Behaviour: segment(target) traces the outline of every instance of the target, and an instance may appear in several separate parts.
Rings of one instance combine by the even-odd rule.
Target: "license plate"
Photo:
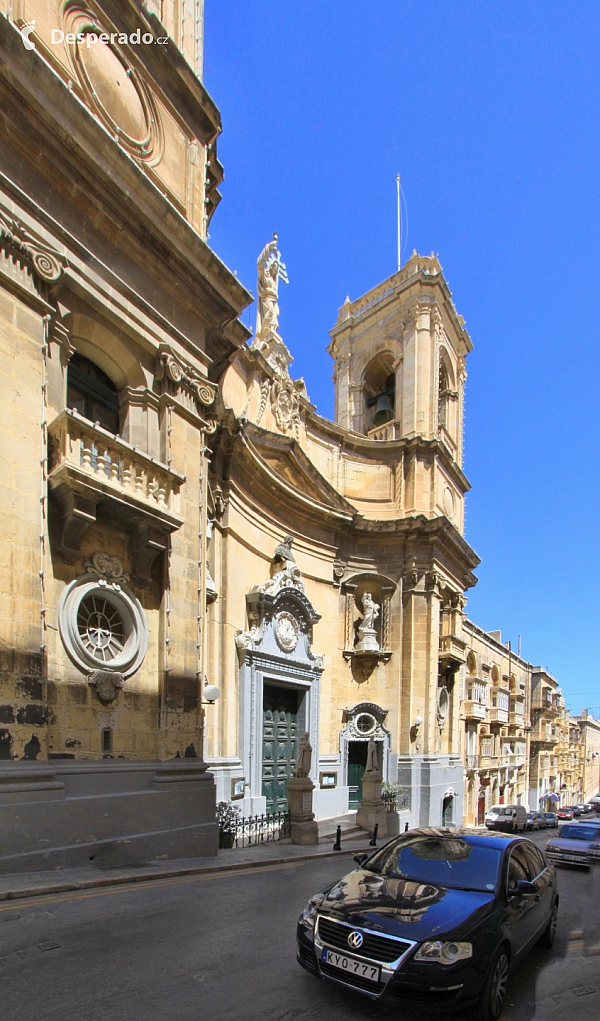
[[[350,975],[356,975],[374,982],[378,982],[380,978],[380,970],[378,966],[368,964],[345,955],[340,954],[329,949],[323,949],[321,960],[326,963]]]
[[[571,861],[580,863],[585,865],[586,859],[579,856],[566,854],[561,854],[561,860]]]

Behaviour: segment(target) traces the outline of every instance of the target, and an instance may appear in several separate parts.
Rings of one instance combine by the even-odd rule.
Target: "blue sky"
[[[438,254],[458,311],[465,317],[475,348],[469,357],[465,425],[465,469],[473,487],[467,501],[466,537],[482,559],[478,584],[469,597],[468,614],[481,628],[498,629],[534,664],[542,663],[557,677],[574,712],[587,705],[600,717],[596,659],[600,637],[599,460],[597,438],[600,413],[600,321],[597,267],[600,263],[600,89],[599,85],[600,5],[590,0],[562,3],[520,0],[433,3],[342,0],[297,0],[276,4],[246,0],[206,0],[205,84],[222,113],[224,128],[217,153],[225,168],[223,200],[211,223],[210,245],[254,293],[257,254],[276,229],[291,283],[281,289],[280,329],[294,356],[293,375],[303,377],[320,413],[331,418],[334,402],[327,334],[347,293],[353,299],[394,272],[396,264],[396,173],[400,172],[409,212],[403,260],[413,251]],[[254,308],[242,317],[253,327]]]

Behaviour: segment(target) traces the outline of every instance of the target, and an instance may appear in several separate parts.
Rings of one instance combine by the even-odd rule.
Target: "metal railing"
[[[381,796],[387,812],[409,810],[411,806],[411,793],[410,789],[395,791],[382,791]]]
[[[242,816],[224,822],[219,828],[219,847],[223,849],[255,846],[280,840],[291,837],[291,830],[290,813],[281,811],[262,815]]]

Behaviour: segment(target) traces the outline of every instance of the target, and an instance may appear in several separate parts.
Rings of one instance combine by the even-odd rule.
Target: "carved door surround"
[[[239,662],[240,720],[239,724],[240,742],[239,752],[253,801],[252,811],[265,811],[266,804],[257,803],[257,799],[263,799],[263,785],[265,769],[264,755],[265,743],[265,688],[288,689],[297,696],[297,733],[308,731],[314,751],[311,775],[314,783],[318,775],[319,715],[320,680],[324,667],[324,657],[312,653],[312,628],[321,619],[305,594],[300,572],[284,568],[269,581],[246,594],[248,624],[246,630],[238,630],[235,637]]]
[[[365,702],[359,702],[352,707],[344,709],[343,718],[345,725],[340,734],[340,750],[342,766],[342,784],[348,785],[348,776],[349,766],[348,761],[350,743],[358,741],[367,742],[371,739],[382,745],[382,773],[384,781],[388,779],[389,760],[391,748],[391,734],[384,724],[388,711],[375,703]]]

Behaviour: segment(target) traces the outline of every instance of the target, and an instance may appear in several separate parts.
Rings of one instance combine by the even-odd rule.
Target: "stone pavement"
[[[0,901],[113,885],[142,882],[193,874],[216,872],[229,870],[258,868],[288,862],[340,856],[347,862],[349,854],[370,850],[366,834],[359,834],[357,838],[344,840],[341,852],[336,852],[322,843],[312,846],[303,846],[285,842],[264,843],[258,846],[219,851],[217,856],[153,862],[139,866],[95,868],[91,867],[0,875]],[[379,846],[386,841],[378,841]]]

